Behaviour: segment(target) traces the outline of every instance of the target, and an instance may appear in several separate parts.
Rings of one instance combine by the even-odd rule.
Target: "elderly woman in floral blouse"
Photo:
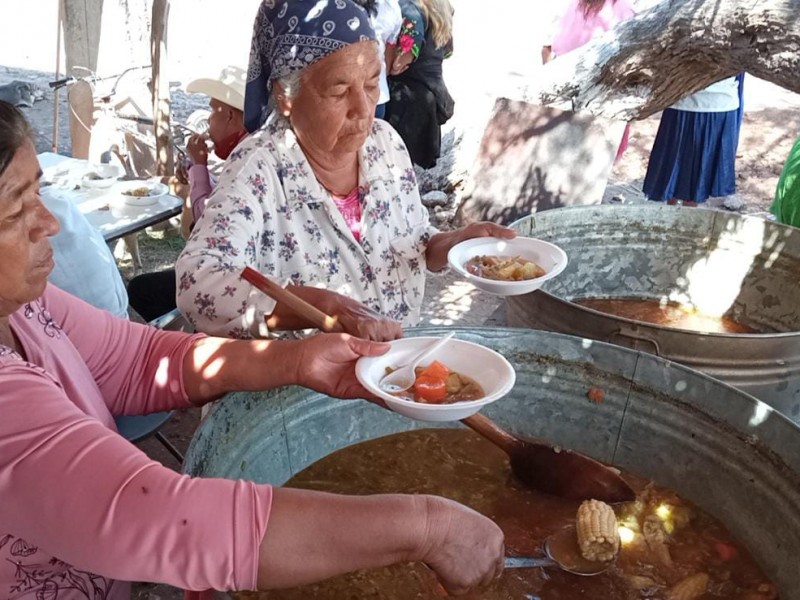
[[[264,336],[269,328],[290,329],[309,326],[238,278],[241,270],[247,264],[281,282],[294,284],[292,290],[328,313],[338,316],[347,332],[373,339],[391,339],[401,334],[395,322],[411,327],[418,322],[425,283],[425,272],[444,269],[449,248],[465,239],[487,236],[514,237],[512,230],[490,223],[477,223],[447,234],[432,227],[420,198],[412,165],[402,140],[386,122],[373,119],[381,70],[375,37],[365,12],[349,0],[325,3],[308,0],[264,0],[257,14],[245,102],[245,125],[254,133],[237,147],[221,176],[220,181],[178,262],[178,306],[200,330],[237,337]]]

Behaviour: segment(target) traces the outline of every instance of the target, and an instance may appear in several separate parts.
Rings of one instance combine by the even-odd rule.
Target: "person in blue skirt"
[[[720,81],[681,100],[664,111],[652,149],[642,190],[649,200],[665,202],[671,205],[697,206],[711,197],[729,196],[735,193],[735,161],[742,115],[741,88],[743,81],[743,74]]]

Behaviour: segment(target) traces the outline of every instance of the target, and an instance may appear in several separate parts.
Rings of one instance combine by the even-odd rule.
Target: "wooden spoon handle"
[[[460,421],[499,447],[505,452],[510,455],[514,447],[519,441],[518,439],[503,429],[490,419],[479,413],[473,415],[460,420]]]
[[[289,290],[280,286],[257,271],[249,267],[245,267],[241,274],[242,278],[264,293],[291,310],[297,315],[305,319],[312,325],[325,332],[342,332],[343,328],[336,317],[329,316],[311,304],[294,294]]]

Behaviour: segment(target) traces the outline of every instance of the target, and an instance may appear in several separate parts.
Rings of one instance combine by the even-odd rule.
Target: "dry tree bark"
[[[519,99],[538,104],[565,104],[570,108],[621,120],[643,119],[716,81],[742,70],[800,94],[800,0],[664,0],[578,50],[557,58],[544,69],[541,81],[520,91]]]

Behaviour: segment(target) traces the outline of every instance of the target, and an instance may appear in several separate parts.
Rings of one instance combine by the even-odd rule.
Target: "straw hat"
[[[246,70],[235,66],[226,66],[216,78],[199,78],[189,83],[186,87],[186,91],[190,93],[201,93],[235,108],[243,112],[244,103],[246,80]]]

